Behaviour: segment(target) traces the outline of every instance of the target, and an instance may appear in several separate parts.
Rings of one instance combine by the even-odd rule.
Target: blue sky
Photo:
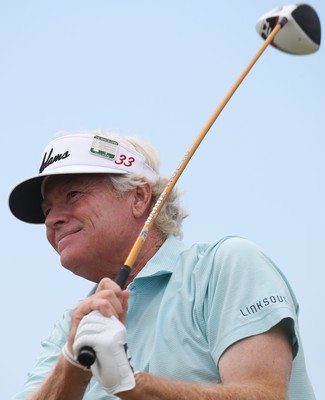
[[[66,308],[73,307],[93,285],[61,268],[58,257],[46,242],[44,227],[21,223],[10,214],[7,204],[8,193],[16,183],[37,172],[43,147],[61,130],[74,131],[97,128],[112,129],[142,137],[157,147],[161,154],[161,173],[171,175],[209,117],[262,44],[255,30],[256,20],[267,11],[284,4],[274,0],[229,0],[221,3],[211,0],[119,1],[115,0],[27,1],[12,0],[7,2],[0,1],[0,89],[2,155],[0,159],[2,174],[0,213],[2,232],[3,287],[1,291],[2,317],[1,339],[4,344],[2,398],[10,398],[23,384],[28,370],[32,368],[40,343]],[[292,56],[269,47],[232,98],[201,145],[180,179],[178,186],[184,193],[183,202],[190,214],[184,225],[184,240],[189,244],[196,241],[214,241],[227,234],[237,234],[255,241],[275,260],[290,281],[300,303],[300,326],[309,373],[317,398],[324,398],[325,392],[323,384],[324,282],[325,212],[324,107],[325,101],[324,48],[309,56]],[[325,19],[325,3],[321,0],[308,2],[317,10],[322,23]]]

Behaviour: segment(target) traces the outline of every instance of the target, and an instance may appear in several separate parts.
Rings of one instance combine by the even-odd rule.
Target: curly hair
[[[135,188],[142,185],[147,182],[151,184],[152,188],[152,196],[151,203],[153,207],[168,183],[169,179],[159,175],[160,159],[159,152],[153,146],[137,137],[131,136],[123,136],[111,131],[99,130],[93,133],[107,136],[140,153],[144,156],[148,165],[158,174],[158,178],[154,181],[149,181],[149,179],[135,174],[109,174],[109,180],[118,194],[122,194]],[[180,192],[174,187],[156,218],[154,224],[163,236],[173,235],[182,239],[182,222],[189,214],[180,206]]]

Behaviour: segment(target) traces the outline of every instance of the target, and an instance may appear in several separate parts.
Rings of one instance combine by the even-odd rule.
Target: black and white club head
[[[308,54],[316,52],[319,49],[321,40],[321,27],[319,18],[315,10],[310,6],[306,4],[292,4],[275,9],[263,15],[257,22],[256,28],[261,37],[265,39],[282,18],[286,18],[288,21],[281,29],[275,37],[271,44],[275,47],[285,52],[293,54]]]

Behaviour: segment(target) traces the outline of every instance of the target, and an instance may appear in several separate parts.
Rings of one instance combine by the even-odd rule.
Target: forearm
[[[81,400],[87,387],[92,375],[91,373],[78,368],[70,364],[61,356],[58,361],[58,362],[53,370],[41,386],[28,400]]]
[[[182,382],[171,380],[145,373],[140,373],[136,375],[136,385],[135,389],[118,394],[118,397],[124,400],[175,400],[173,399],[182,400],[250,400],[254,399],[263,400],[285,400],[287,396],[275,388],[271,387],[265,383],[241,383],[222,385],[224,384],[215,384],[205,385]]]

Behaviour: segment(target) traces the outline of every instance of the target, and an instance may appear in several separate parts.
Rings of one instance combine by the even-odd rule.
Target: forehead
[[[108,183],[107,174],[72,174],[70,175],[59,175],[49,176],[44,179],[42,186],[42,193],[43,195],[50,191],[57,190],[63,190],[68,188],[75,184],[90,187],[94,186],[106,179]]]

